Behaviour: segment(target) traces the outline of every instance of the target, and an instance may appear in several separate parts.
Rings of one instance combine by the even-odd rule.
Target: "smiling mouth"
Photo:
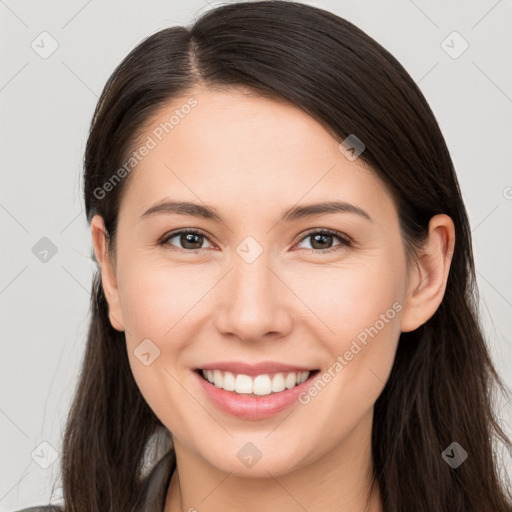
[[[270,373],[251,376],[244,374],[237,374],[229,371],[196,369],[195,372],[199,374],[202,378],[217,388],[220,389],[242,395],[257,396],[264,396],[273,394],[297,387],[306,381],[311,379],[319,373],[319,369],[295,372],[291,371]]]

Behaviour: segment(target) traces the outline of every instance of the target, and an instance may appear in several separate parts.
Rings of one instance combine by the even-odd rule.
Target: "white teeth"
[[[252,378],[246,375],[240,374],[236,376],[235,383],[235,392],[243,394],[249,394],[253,392],[253,383]],[[221,388],[222,386],[216,386]]]
[[[275,374],[272,380],[272,391],[275,392],[279,392],[284,390],[285,388],[285,379],[283,373],[279,373]]]
[[[293,373],[290,373],[286,376],[285,383],[286,388],[290,389],[294,387],[296,385],[297,381],[297,375]]]
[[[272,391],[272,383],[270,377],[267,375],[259,375],[254,378],[253,384],[253,393],[257,395],[269,395]]]
[[[239,394],[245,394],[266,395],[282,391],[286,389],[290,389],[303,382],[309,377],[310,371],[301,372],[277,373],[272,376],[264,374],[253,377],[242,374],[235,374],[225,371],[217,370],[202,370],[202,374],[207,380],[218,388],[224,389],[228,391],[233,391]]]
[[[223,381],[219,387],[221,387],[226,390],[229,391],[234,391],[235,389],[235,376],[230,372],[224,372],[224,376]]]
[[[216,387],[222,387],[223,379],[223,377],[221,371],[217,370],[213,370],[213,377],[214,383]]]

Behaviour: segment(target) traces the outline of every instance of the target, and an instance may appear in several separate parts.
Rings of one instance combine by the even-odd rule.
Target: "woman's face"
[[[295,106],[234,91],[197,90],[159,111],[136,149],[140,158],[122,198],[116,242],[115,278],[110,282],[103,271],[113,326],[125,332],[130,365],[137,383],[149,405],[174,436],[175,442],[222,471],[255,476],[277,475],[303,466],[356,441],[368,440],[374,404],[389,376],[401,328],[408,276],[396,207],[385,185],[354,153],[340,151],[339,144],[314,120]],[[218,389],[198,375],[197,368],[226,368],[231,363],[233,378],[218,379],[225,374],[217,371],[217,383],[228,388],[235,383],[241,393]],[[286,389],[290,367],[320,371],[301,384],[299,392]],[[167,202],[194,204],[176,212],[171,206],[150,210]],[[335,208],[303,208],[322,203],[345,203]],[[237,378],[237,374],[269,374],[257,379]],[[270,362],[274,367],[248,368],[240,366]],[[268,394],[268,390],[283,388],[282,378],[274,373],[283,373],[285,391]],[[187,228],[196,234],[171,234]],[[247,395],[248,389],[262,394]]]

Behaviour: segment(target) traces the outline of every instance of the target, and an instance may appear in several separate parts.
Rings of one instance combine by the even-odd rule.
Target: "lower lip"
[[[218,388],[202,377],[198,371],[193,371],[207,395],[219,409],[230,414],[246,420],[258,420],[271,417],[288,408],[294,403],[298,403],[298,395],[307,389],[319,371],[311,372],[307,380],[291,389],[286,389],[280,392],[272,393],[268,395],[258,396],[237,393]]]

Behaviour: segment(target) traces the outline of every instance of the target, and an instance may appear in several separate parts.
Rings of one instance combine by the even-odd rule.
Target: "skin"
[[[192,95],[199,103],[136,167],[121,200],[115,258],[106,251],[103,219],[97,215],[91,221],[91,233],[114,328],[124,331],[133,375],[150,407],[173,434],[178,465],[168,490],[165,510],[230,511],[383,511],[380,492],[376,484],[365,509],[371,482],[371,435],[373,407],[390,374],[400,333],[416,329],[433,315],[443,298],[455,241],[453,221],[443,213],[430,219],[428,242],[414,264],[407,266],[396,207],[384,183],[359,159],[351,161],[338,149],[339,144],[315,120],[293,105],[251,95],[246,91],[197,89],[159,110],[143,138]],[[297,403],[273,417],[257,421],[243,420],[220,411],[203,392],[192,370],[202,364],[224,360],[289,362],[326,371],[362,331],[375,323],[396,301],[403,307],[307,405]],[[297,204],[343,200],[368,212],[372,221],[353,213],[329,213],[279,223],[284,210]],[[215,206],[224,222],[166,212],[138,221],[143,212],[165,198]],[[133,350],[147,337],[160,349],[160,356],[149,366],[142,365]],[[254,262],[248,263],[235,252],[246,236],[252,236],[264,251]],[[178,236],[159,247],[158,239],[178,228],[193,228],[204,232],[209,238],[197,237],[192,245]],[[312,228],[336,230],[354,241],[350,247],[335,237],[320,244],[304,233]],[[245,467],[236,454],[248,441],[257,446],[263,456],[253,467]]]

